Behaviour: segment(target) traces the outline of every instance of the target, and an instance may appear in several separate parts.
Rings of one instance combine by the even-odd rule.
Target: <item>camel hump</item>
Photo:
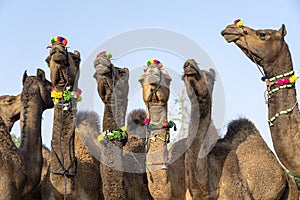
[[[76,117],[76,126],[79,127],[83,122],[87,123],[98,132],[100,132],[100,121],[99,117],[97,113],[93,111],[78,111]]]

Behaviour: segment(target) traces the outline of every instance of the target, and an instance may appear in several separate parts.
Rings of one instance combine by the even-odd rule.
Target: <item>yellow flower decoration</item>
[[[51,97],[55,99],[61,99],[63,95],[63,93],[61,92],[59,92],[55,90],[54,89],[51,93]]]

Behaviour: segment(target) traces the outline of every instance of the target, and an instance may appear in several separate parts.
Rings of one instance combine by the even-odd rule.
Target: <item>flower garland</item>
[[[292,112],[297,104],[298,104],[298,102],[297,100],[293,107],[286,110],[281,111],[277,113],[271,118],[268,120],[269,126],[273,126],[273,122],[281,115],[288,114]]]
[[[177,128],[175,122],[171,121],[161,124],[157,122],[150,122],[150,120],[149,118],[145,118],[144,121],[145,125],[151,130],[153,130],[166,129],[167,133],[166,139],[162,137],[157,134],[156,134],[149,138],[154,141],[155,141],[155,138],[159,139],[167,143],[171,142],[170,141],[170,128],[174,128],[174,131],[177,131]]]
[[[125,145],[128,140],[127,126],[123,126],[119,129],[121,130],[107,130],[102,132],[97,138],[98,142],[100,142],[106,139],[109,140],[119,140]]]
[[[65,111],[69,106],[70,105],[69,102],[71,102],[73,99],[77,101],[75,102],[79,102],[83,100],[82,99],[81,95],[82,91],[81,89],[77,89],[76,93],[75,91],[70,92],[68,89],[63,91],[58,91],[54,88],[53,87],[50,91],[52,99],[55,105],[62,106],[64,106]]]
[[[266,82],[267,86],[267,91],[268,95],[270,95],[280,90],[280,89],[291,88],[298,79],[299,78],[299,74],[295,71],[290,71],[292,72],[283,73],[285,74],[278,75],[269,79],[267,79],[264,77],[262,77],[262,81]],[[271,90],[271,86],[273,86],[274,85],[278,85],[279,86]]]

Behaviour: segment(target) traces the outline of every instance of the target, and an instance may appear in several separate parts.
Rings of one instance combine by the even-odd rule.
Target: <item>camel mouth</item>
[[[192,67],[192,70],[185,70],[184,72],[184,76],[188,76],[188,77],[197,75],[199,73],[194,69]]]
[[[193,65],[189,64],[186,66],[184,66],[184,76],[194,76],[200,73],[199,72],[198,70],[200,69],[198,69]]]
[[[235,42],[240,39],[241,35],[242,37],[243,35],[237,27],[236,25],[230,25],[225,28],[225,29],[221,31],[221,34],[228,43]]]
[[[240,38],[240,35],[238,34],[225,34],[223,35],[222,35],[228,43],[235,42]]]

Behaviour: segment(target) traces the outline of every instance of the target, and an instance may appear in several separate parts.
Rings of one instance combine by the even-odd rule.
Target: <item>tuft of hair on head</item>
[[[253,122],[246,118],[238,118],[240,119],[233,120],[228,124],[226,136],[224,136],[228,138],[232,138],[236,135],[240,134],[240,133],[245,136],[252,134],[254,134],[258,132],[258,131]]]
[[[146,117],[146,111],[143,109],[136,109],[132,111],[131,111],[128,116],[127,119],[127,125],[128,129],[132,128],[138,125],[142,126],[145,125],[144,120]]]
[[[99,117],[97,113],[93,111],[78,111],[76,117],[76,127],[79,127],[81,123],[85,122],[89,123],[91,127],[95,128],[98,131],[96,132],[100,132],[100,121]]]

